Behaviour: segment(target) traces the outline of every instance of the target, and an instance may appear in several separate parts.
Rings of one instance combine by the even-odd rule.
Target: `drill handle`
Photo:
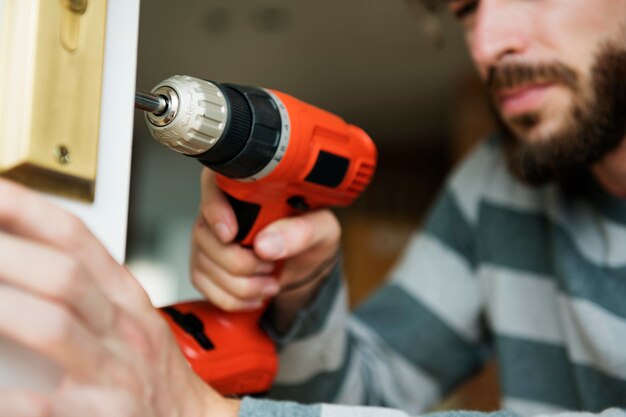
[[[251,247],[258,232],[271,223],[277,220],[297,213],[298,210],[284,203],[273,203],[265,202],[264,204],[246,201],[237,198],[225,191],[224,192],[234,211],[238,225],[238,231],[234,241],[245,247]]]

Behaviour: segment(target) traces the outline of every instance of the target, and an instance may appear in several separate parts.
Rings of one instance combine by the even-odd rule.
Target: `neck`
[[[619,198],[626,199],[626,136],[617,148],[591,167],[591,172],[602,187],[609,193]]]

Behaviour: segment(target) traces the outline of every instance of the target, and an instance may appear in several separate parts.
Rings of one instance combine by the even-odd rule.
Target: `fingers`
[[[320,267],[338,251],[340,231],[339,222],[329,210],[321,210],[274,222],[259,233],[254,242],[254,250],[250,251],[232,243],[237,230],[236,218],[230,204],[217,186],[214,174],[205,169],[202,174],[202,195],[201,214],[194,226],[192,251],[191,274],[194,285],[210,302],[225,310],[234,310],[256,308],[262,300],[278,294],[280,284],[287,288],[294,283],[313,275],[322,275]],[[286,261],[281,272],[276,269],[277,261]],[[267,274],[281,275],[268,278]]]
[[[66,304],[75,311],[93,329],[98,333],[102,333],[110,328],[114,319],[114,307],[97,286],[84,277],[88,274],[79,263],[66,255],[42,245],[0,232],[0,283],[6,283],[41,296]]]
[[[0,391],[0,417],[47,417],[50,413],[50,403],[48,399],[42,395],[28,392],[14,391]]]
[[[144,311],[151,308],[148,298],[137,282],[113,259],[102,245],[79,219],[26,188],[6,180],[0,178],[0,228],[24,238],[45,244],[71,254],[89,273],[89,278],[95,281],[111,300],[124,304],[132,311]]]
[[[80,378],[92,378],[105,363],[106,352],[96,339],[69,310],[57,304],[37,297],[12,287],[0,285],[0,334],[48,357],[61,365],[70,373]]]
[[[194,227],[192,239],[197,248],[218,266],[233,275],[243,276],[268,274],[272,272],[274,268],[274,263],[263,261],[257,258],[251,250],[244,248],[237,244],[224,244],[199,220]]]
[[[82,222],[74,216],[44,199],[35,193],[21,186],[0,178],[0,228],[21,236],[64,249],[68,249],[81,254],[87,254],[92,263],[104,258],[109,259],[108,252],[93,236]]]
[[[214,305],[225,311],[244,311],[257,309],[262,306],[262,300],[258,300],[245,301],[234,296],[219,286],[213,281],[204,277],[194,280],[194,285],[203,295],[207,299]]]
[[[227,311],[257,309],[264,299],[277,295],[280,290],[280,285],[289,285],[313,274],[322,263],[335,254],[339,245],[340,229],[339,224],[334,215],[327,209],[296,217],[280,220],[272,224],[262,231],[255,241],[254,252],[235,244],[224,244],[201,219],[196,224],[193,232],[192,259],[192,280],[194,285],[210,302]],[[277,276],[266,276],[276,272],[276,260],[288,260],[280,277],[280,284]]]
[[[231,242],[237,234],[238,227],[235,215],[226,197],[218,187],[215,181],[215,174],[210,170],[205,168],[202,172],[201,179],[201,208],[202,218],[223,243]]]
[[[313,248],[326,245],[335,248],[339,242],[341,231],[338,221],[330,210],[318,210],[295,217],[281,219],[271,224],[259,233],[254,242],[255,253],[262,259],[269,261],[290,258],[308,251]]]
[[[192,272],[192,281],[194,285],[210,302],[224,310],[228,311],[249,310],[259,308],[264,299],[277,294],[280,289],[276,279],[268,276],[234,276],[226,272],[215,264],[207,257],[200,252],[195,254],[194,261],[194,268]]]

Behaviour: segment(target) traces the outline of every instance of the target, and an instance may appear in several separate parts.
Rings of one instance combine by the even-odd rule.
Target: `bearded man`
[[[402,411],[334,405],[297,405],[265,400],[244,399],[241,415],[380,416],[422,413],[482,367],[488,358],[497,357],[503,397],[501,414],[514,413],[522,416],[583,412],[623,415],[626,407],[626,123],[626,2],[619,0],[431,0],[429,6],[446,6],[462,24],[470,54],[490,93],[501,131],[474,151],[453,176],[434,207],[425,228],[413,238],[401,262],[392,273],[388,283],[349,316],[339,267],[311,276],[338,248],[339,226],[328,211],[276,222],[258,235],[253,250],[244,254],[230,243],[237,229],[234,217],[207,172],[203,182],[204,204],[194,235],[194,284],[214,303],[228,309],[247,309],[269,294],[276,294],[265,324],[281,347],[281,372],[271,397],[314,403],[328,402],[396,408]],[[287,262],[278,280],[282,286],[299,289],[280,292],[264,274],[277,259]]]
[[[0,179],[0,334],[52,358],[67,371],[59,390],[49,394],[0,390],[0,415],[16,417],[53,416],[187,416],[297,417],[396,416],[422,413],[482,367],[490,357],[498,357],[504,409],[493,413],[499,416],[626,416],[626,99],[626,0],[429,0],[430,5],[445,4],[463,26],[471,55],[492,96],[493,105],[501,123],[501,132],[481,145],[458,169],[439,198],[424,229],[415,236],[387,284],[353,313],[348,315],[337,256],[340,228],[332,213],[324,210],[274,222],[258,235],[251,250],[232,243],[237,227],[234,214],[209,173],[203,172],[203,205],[194,230],[193,281],[209,300],[228,311],[255,308],[268,296],[275,296],[264,323],[281,347],[281,370],[269,400],[222,398],[188,369],[167,328],[135,280],[113,260],[79,221],[22,188]],[[276,261],[285,261],[280,277],[269,276]],[[475,417],[477,413],[459,411],[444,413],[451,417]]]

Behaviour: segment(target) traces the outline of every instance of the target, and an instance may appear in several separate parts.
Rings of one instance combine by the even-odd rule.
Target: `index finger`
[[[233,210],[225,195],[219,188],[215,180],[215,173],[204,167],[201,176],[201,202],[200,209],[203,221],[223,243],[230,243],[236,235],[238,230],[238,224]]]

